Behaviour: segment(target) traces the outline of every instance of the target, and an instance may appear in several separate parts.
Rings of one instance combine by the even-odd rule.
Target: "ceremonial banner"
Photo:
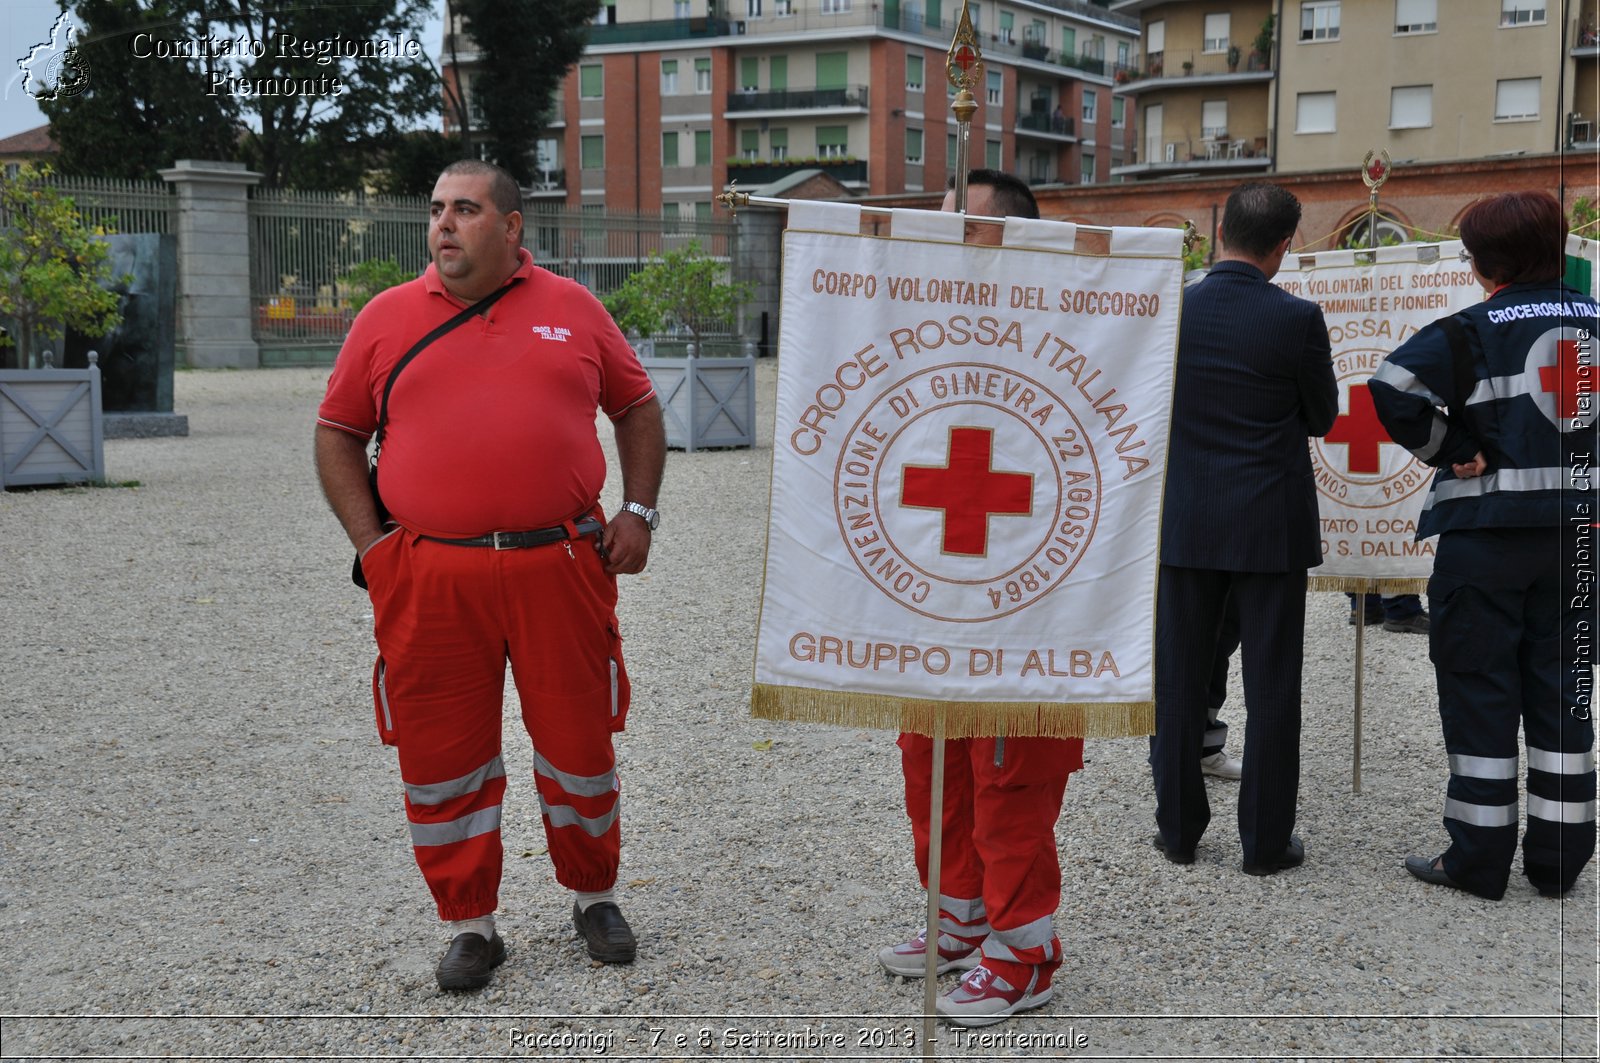
[[[1398,344],[1431,322],[1481,301],[1484,294],[1467,264],[1459,261],[1460,241],[1437,244],[1405,244],[1366,252],[1344,251],[1286,258],[1274,281],[1290,293],[1319,303],[1327,324],[1340,396],[1340,416],[1324,438],[1310,440],[1321,522],[1324,564],[1311,572],[1310,589],[1392,594],[1423,593],[1432,568],[1435,540],[1415,541],[1416,526],[1434,470],[1392,441],[1376,416],[1366,382]]]
[[[1075,251],[1076,228],[1060,223],[1008,221],[1004,247],[965,246],[960,215],[895,210],[892,238],[860,236],[855,209],[794,205],[784,240],[782,321],[770,520],[753,698],[755,716],[929,732],[942,715],[945,735],[1119,736],[1150,733],[1153,727],[1153,652],[1157,541],[1181,292],[1181,232],[1167,229],[1112,229],[1108,254]]]

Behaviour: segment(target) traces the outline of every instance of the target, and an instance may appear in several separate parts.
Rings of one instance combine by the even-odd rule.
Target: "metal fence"
[[[422,273],[429,261],[427,249],[428,203],[426,198],[257,190],[250,200],[250,242],[254,336],[262,348],[263,364],[303,364],[329,361],[355,316],[347,273],[362,262],[388,258],[410,274]],[[572,210],[531,200],[524,203],[524,243],[541,267],[580,282],[602,298],[617,288],[655,252],[696,242],[709,254],[735,266],[734,223],[693,217],[616,214],[597,209]]]
[[[126,233],[167,233],[172,231],[172,222],[176,209],[176,198],[170,185],[162,181],[151,182],[119,179],[52,175],[47,183],[72,199],[80,215],[89,227],[109,232]],[[0,216],[0,226],[8,225],[8,219]]]

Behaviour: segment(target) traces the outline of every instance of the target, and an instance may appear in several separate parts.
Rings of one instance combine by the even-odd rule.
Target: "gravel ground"
[[[589,963],[544,853],[526,740],[507,726],[506,872],[500,923],[512,956],[480,995],[440,995],[431,972],[446,940],[409,852],[393,755],[377,743],[370,700],[370,605],[346,579],[350,550],[319,496],[310,465],[310,424],[327,371],[180,372],[176,407],[191,420],[189,439],[109,441],[107,475],[139,485],[0,494],[0,669],[4,726],[0,741],[0,1031],[4,1058],[242,1057],[918,1057],[922,986],[883,975],[873,953],[921,922],[892,733],[752,721],[747,710],[771,450],[672,454],[651,570],[624,582],[622,613],[636,700],[619,752],[626,788],[621,901],[641,938],[639,962],[626,968]],[[1305,867],[1261,880],[1240,874],[1233,783],[1210,780],[1215,818],[1194,866],[1173,867],[1148,845],[1153,804],[1141,740],[1092,741],[1058,827],[1065,882],[1059,922],[1068,947],[1052,1004],[977,1037],[943,1037],[937,1051],[952,1058],[1595,1058],[1597,913],[1593,870],[1562,904],[1540,898],[1520,875],[1499,904],[1416,883],[1400,867],[1407,852],[1438,852],[1445,764],[1424,638],[1370,630],[1362,794],[1351,793],[1351,636],[1342,595],[1316,594],[1309,603],[1300,831],[1309,852]],[[769,433],[776,366],[760,366],[761,425]]]

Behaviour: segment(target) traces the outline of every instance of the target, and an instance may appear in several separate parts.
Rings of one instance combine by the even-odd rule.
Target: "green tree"
[[[447,91],[447,101],[458,129],[478,128],[486,134],[487,158],[508,170],[521,184],[529,184],[534,168],[530,153],[538,135],[546,126],[553,94],[587,45],[588,31],[600,7],[600,0],[448,0],[446,16],[459,15],[481,61],[471,78],[471,101],[458,92]],[[446,34],[446,52],[454,63],[458,54],[455,34]]]
[[[431,0],[359,0],[331,5],[282,0],[72,0],[81,29],[79,48],[89,71],[86,91],[49,102],[45,109],[73,171],[148,177],[184,155],[241,161],[262,173],[264,185],[345,190],[358,188],[408,129],[439,112],[439,78],[417,33],[431,12]],[[153,40],[244,42],[262,52],[182,59],[150,54]],[[349,56],[341,50],[389,41],[392,54]]]
[[[120,322],[119,299],[108,287],[113,282],[108,265],[109,247],[85,226],[72,200],[47,183],[49,169],[38,170],[25,164],[14,177],[0,178],[0,315],[14,319],[18,327],[17,365],[29,366],[44,342],[62,339],[61,323],[87,334],[102,335]],[[0,337],[0,345],[11,345],[11,337]]]
[[[430,195],[442,169],[468,154],[461,137],[448,136],[433,130],[416,130],[402,136],[387,154],[383,170],[373,179],[376,192],[389,195]]]
[[[697,345],[704,332],[729,329],[737,311],[750,298],[753,286],[747,282],[727,280],[727,267],[704,252],[697,241],[682,248],[652,254],[647,266],[629,276],[622,286],[603,301],[621,330],[648,336],[674,324],[688,330]]]

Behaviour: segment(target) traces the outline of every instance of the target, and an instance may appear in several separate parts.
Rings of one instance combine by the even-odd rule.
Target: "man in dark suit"
[[[1159,832],[1153,841],[1173,863],[1191,863],[1210,814],[1200,760],[1207,715],[1207,690],[1229,594],[1238,604],[1247,723],[1238,816],[1245,872],[1264,876],[1303,862],[1303,843],[1292,834],[1298,785],[1303,636],[1307,570],[1321,563],[1319,518],[1307,437],[1326,434],[1339,411],[1326,324],[1319,307],[1271,285],[1301,218],[1299,201],[1280,186],[1258,182],[1234,189],[1227,202],[1221,230],[1223,253],[1205,280],[1184,292],[1162,526],[1156,661],[1157,731],[1152,743]]]

